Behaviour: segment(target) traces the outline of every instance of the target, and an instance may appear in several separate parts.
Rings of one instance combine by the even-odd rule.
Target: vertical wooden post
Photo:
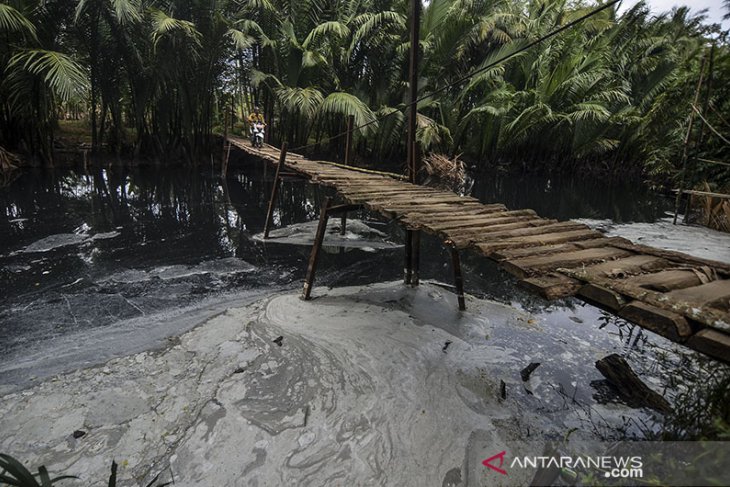
[[[407,158],[409,181],[415,184],[417,180],[417,174],[418,170],[416,152],[417,103],[418,95],[418,60],[420,33],[420,18],[421,0],[410,0],[410,51],[409,74],[409,112],[407,142]],[[404,284],[414,284],[414,271],[415,269],[415,285],[418,285],[418,263],[420,243],[420,233],[406,230]]]
[[[463,311],[466,310],[464,293],[463,278],[461,269],[459,253],[455,246],[452,242],[448,241],[446,243],[450,249],[452,261],[452,266],[454,274],[454,280],[458,303],[459,310]]]
[[[308,267],[302,294],[302,299],[306,301],[310,299],[320,252],[326,231],[328,220],[328,212],[331,205],[332,197],[327,197],[322,207],[320,214],[319,221],[309,260]]]
[[[346,140],[345,149],[344,164],[348,166],[351,162],[352,154],[352,143],[353,135],[354,119],[354,115],[349,115],[347,118],[347,123]]]
[[[277,166],[272,188],[271,195],[267,211],[264,232],[264,239],[268,239],[270,227],[272,221],[275,202],[278,192],[280,177],[280,172],[285,162],[287,151],[287,143],[283,141],[281,149],[280,156]]]
[[[412,244],[413,248],[411,256],[411,268],[412,272],[411,281],[411,286],[418,286],[420,282],[420,242],[421,232],[417,230],[413,232]],[[419,167],[420,153],[419,149],[415,141],[413,141],[412,155],[413,159],[414,174],[414,178],[413,182],[416,183],[416,178],[418,174]]]
[[[412,271],[412,261],[411,257],[412,251],[412,242],[413,232],[410,230],[406,230],[404,249],[405,254],[404,257],[404,284],[408,285],[411,281]]]
[[[223,108],[224,124],[224,134],[222,146],[221,160],[224,161],[223,160],[225,156],[226,142],[228,141],[228,111],[225,106],[225,103]]]
[[[412,241],[412,253],[411,258],[412,262],[411,267],[412,272],[410,285],[414,286],[418,286],[420,281],[419,270],[420,272],[420,241],[421,231],[414,231]]]
[[[416,137],[417,113],[418,85],[418,58],[420,34],[420,18],[421,0],[410,0],[410,53],[409,76],[409,105],[410,103],[408,126],[408,140],[407,144],[409,175],[410,182],[416,183],[417,168],[416,159],[414,152]]]
[[[227,148],[226,154],[223,163],[221,172],[223,177],[226,177],[227,173],[227,170],[230,156],[231,148],[231,144],[229,141]]]
[[[678,213],[681,202],[681,198],[684,191],[687,177],[688,153],[693,129],[694,117],[695,113],[694,108],[698,105],[701,90],[704,79],[705,68],[707,57],[703,56],[700,70],[700,74],[694,97],[693,106],[690,110],[690,114],[688,120],[688,125],[685,137],[681,162],[682,163],[682,167],[680,183],[675,201],[675,209],[674,213],[673,224],[676,225],[677,221]]]
[[[350,165],[352,154],[352,145],[354,122],[354,115],[349,115],[347,118],[347,129],[345,149],[344,164],[346,165]],[[345,235],[346,231],[347,212],[343,212],[341,216],[340,235]]]

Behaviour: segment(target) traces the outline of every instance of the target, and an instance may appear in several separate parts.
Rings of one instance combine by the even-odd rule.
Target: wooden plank
[[[728,303],[730,303],[730,280],[718,280],[698,286],[670,291],[667,295],[670,299],[676,299],[685,301],[695,303],[701,306],[710,306],[726,310],[729,308]]]
[[[689,347],[725,362],[730,362],[730,335],[711,329],[703,329],[688,339],[686,343]]]
[[[420,192],[416,191],[412,192],[408,191],[401,191],[396,193],[386,194],[379,196],[374,195],[368,198],[372,204],[407,203],[417,200],[422,202],[425,201],[429,202],[432,201],[436,202],[444,199],[453,200],[455,197],[444,196],[438,193]]]
[[[619,311],[619,316],[676,342],[683,342],[694,332],[688,322],[682,315],[656,307],[640,301],[633,301]]]
[[[449,219],[456,222],[468,220],[475,218],[475,216],[484,215],[492,215],[496,216],[508,211],[504,205],[498,204],[494,205],[484,205],[474,206],[474,210],[460,212],[453,214]],[[419,210],[408,213],[407,218],[417,218],[420,220],[425,221],[434,216],[429,213],[425,213]],[[482,210],[478,213],[475,213],[476,210]]]
[[[346,188],[338,187],[339,191],[344,195],[355,197],[363,197],[382,198],[394,195],[401,195],[405,194],[410,195],[423,195],[434,194],[433,192],[408,188],[399,188],[389,189],[380,185],[374,185],[368,188],[365,188],[358,186],[356,191],[345,187]]]
[[[497,242],[488,242],[476,243],[476,247],[489,257],[494,251],[511,248],[521,248],[539,246],[543,245],[570,242],[600,238],[602,234],[594,230],[586,229],[578,229],[580,230],[562,231],[528,236],[524,236],[520,238],[505,239]]]
[[[463,235],[465,234],[476,235],[500,231],[514,230],[536,226],[542,226],[538,224],[544,220],[534,216],[514,216],[516,217],[491,218],[482,222],[472,222],[467,225],[454,227],[449,225],[429,224],[427,226],[434,231],[446,234]],[[502,225],[517,224],[503,229]],[[554,219],[546,224],[554,224],[558,222]],[[530,225],[534,222],[539,225]]]
[[[454,195],[455,196],[435,196],[431,197],[427,196],[416,197],[407,199],[394,199],[386,198],[374,200],[370,200],[370,204],[374,206],[380,206],[387,210],[396,209],[406,210],[424,205],[437,204],[467,204],[472,202]]]
[[[626,258],[611,261],[586,267],[586,268],[576,270],[587,275],[594,275],[599,277],[620,278],[628,276],[657,270],[665,268],[671,264],[664,259],[655,256],[639,255],[633,255]]]
[[[570,277],[588,282],[611,289],[621,294],[657,307],[680,314],[689,319],[730,334],[730,313],[710,307],[704,307],[698,303],[681,300],[676,297],[670,297],[668,293],[660,293],[637,286],[619,279],[612,279],[582,275],[578,272],[566,268],[559,271]]]
[[[540,227],[534,227],[505,232],[475,232],[479,235],[484,234],[484,241],[475,240],[476,244],[489,242],[495,239],[500,239],[505,242],[509,240],[520,240],[524,238],[526,242],[531,237],[535,237],[531,240],[537,245],[541,242],[556,243],[548,239],[557,238],[557,234],[565,235],[566,240],[561,240],[561,242],[569,241],[579,236],[578,232],[588,231],[593,232],[592,235],[600,235],[600,233],[591,230],[582,224],[571,222],[560,222]],[[511,242],[508,246],[512,246]]]
[[[468,205],[464,206],[461,205],[457,206],[450,206],[451,210],[448,218],[457,221],[467,219],[471,219],[478,215],[496,215],[505,212],[507,208],[502,205]],[[443,219],[443,215],[434,214],[432,211],[419,207],[418,209],[409,211],[403,214],[402,221],[415,224],[424,224],[433,221],[439,221],[439,219]]]
[[[404,213],[414,209],[433,205],[449,205],[454,211],[460,206],[464,207],[474,204],[468,201],[463,201],[456,197],[454,198],[449,198],[413,199],[409,202],[369,201],[368,205],[378,210],[393,213]],[[441,208],[446,208],[445,206]]]
[[[580,281],[572,279],[560,274],[550,274],[522,279],[517,283],[526,289],[535,293],[547,299],[551,300],[571,296],[575,294],[582,285]]]
[[[626,300],[619,294],[609,289],[589,283],[584,285],[578,290],[577,295],[583,298],[587,301],[598,306],[615,312],[621,308],[626,304]]]
[[[565,267],[573,268],[584,264],[587,265],[597,262],[630,256],[630,252],[612,247],[600,247],[550,255],[529,257],[501,262],[502,267],[509,272],[520,277],[525,277],[540,271],[549,270]]]
[[[657,256],[680,263],[711,267],[716,271],[718,271],[725,275],[730,275],[730,263],[721,262],[697,257],[675,251],[660,249],[630,242],[615,246],[638,253]]]
[[[617,237],[603,238],[600,237],[589,240],[547,245],[518,248],[511,248],[495,251],[489,257],[499,261],[541,255],[546,255],[555,253],[612,245]]]
[[[651,274],[637,276],[626,280],[626,283],[647,289],[662,292],[666,292],[677,289],[698,286],[707,282],[710,280],[707,276],[699,271],[691,269],[674,269],[670,270],[666,270]]]
[[[538,221],[543,219],[534,215],[516,213],[512,215],[508,214],[512,212],[503,212],[493,216],[485,216],[481,219],[477,217],[469,221],[465,221],[460,223],[456,223],[446,220],[440,223],[429,224],[432,229],[440,231],[453,231],[465,229],[479,230],[486,229],[502,224],[521,222]]]
[[[494,233],[511,230],[516,230],[534,227],[548,226],[557,223],[557,220],[534,219],[536,220],[521,220],[511,223],[506,223],[484,227],[480,235],[484,235],[488,233]],[[425,225],[421,228],[425,228],[444,237],[450,239],[452,235],[459,231],[459,229],[443,230],[435,230],[428,225]]]
[[[358,193],[356,194],[339,191],[342,195],[348,198],[366,201],[376,204],[381,201],[386,202],[395,202],[402,201],[406,202],[417,197],[425,197],[430,195],[426,192],[410,191],[400,191],[396,193],[386,194],[374,192],[368,193]]]

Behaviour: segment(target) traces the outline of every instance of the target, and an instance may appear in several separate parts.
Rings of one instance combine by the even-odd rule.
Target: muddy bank
[[[103,365],[57,376],[28,389],[0,398],[0,451],[12,454],[31,466],[47,465],[52,473],[77,474],[82,480],[63,485],[97,485],[107,477],[112,458],[120,463],[121,478],[143,482],[160,472],[180,485],[451,485],[500,485],[480,461],[518,441],[562,438],[569,429],[575,439],[600,439],[603,431],[619,431],[627,416],[646,417],[647,412],[632,409],[615,400],[594,400],[589,383],[601,378],[597,371],[570,371],[572,364],[601,357],[611,347],[585,342],[568,342],[563,336],[546,333],[532,315],[501,304],[469,297],[467,313],[459,313],[452,293],[427,283],[414,290],[394,283],[319,291],[314,302],[301,302],[295,293],[280,294],[240,308],[229,309],[175,340],[167,349],[114,359]],[[527,383],[520,380],[520,369],[536,358],[546,362],[545,347],[554,359],[535,370]],[[506,486],[530,481],[512,476]],[[505,381],[506,399],[500,399],[500,381]],[[509,342],[500,338],[503,329],[511,329]]]

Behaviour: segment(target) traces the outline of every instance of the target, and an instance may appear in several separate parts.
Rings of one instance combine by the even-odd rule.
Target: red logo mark
[[[504,463],[504,456],[506,455],[506,451],[503,451],[491,457],[486,459],[482,462],[484,466],[488,467],[501,474],[507,475],[507,471],[501,468]],[[491,464],[491,462],[498,458],[499,460],[499,467]]]

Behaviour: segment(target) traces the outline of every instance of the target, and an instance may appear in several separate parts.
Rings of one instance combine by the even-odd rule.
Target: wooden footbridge
[[[459,306],[464,307],[463,289],[458,250],[468,249],[497,262],[504,269],[518,278],[520,284],[548,299],[576,296],[661,335],[726,362],[730,362],[730,264],[707,260],[676,252],[635,244],[623,238],[609,237],[582,224],[570,221],[562,222],[540,217],[531,209],[510,210],[500,204],[484,204],[474,198],[413,184],[385,175],[322,161],[315,161],[269,146],[255,150],[246,139],[228,137],[230,144],[252,155],[278,165],[269,214],[274,203],[280,170],[293,171],[320,185],[334,188],[344,203],[333,207],[329,198],[323,207],[304,289],[305,300],[310,296],[319,251],[329,216],[362,207],[399,222],[416,236],[422,231],[435,235],[451,248]],[[415,268],[406,267],[406,282],[418,280],[417,258]],[[411,246],[406,245],[406,262],[412,262]]]

